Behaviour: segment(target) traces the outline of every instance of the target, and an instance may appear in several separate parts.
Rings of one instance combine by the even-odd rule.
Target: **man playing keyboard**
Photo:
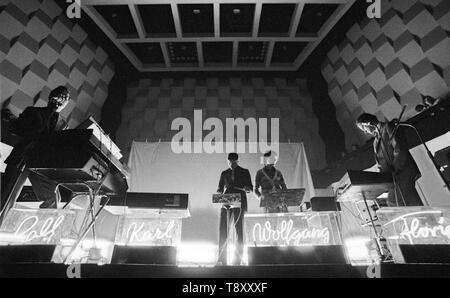
[[[238,165],[239,158],[237,153],[230,153],[228,156],[228,164],[229,168],[221,173],[219,184],[217,191],[218,194],[235,193],[239,193],[241,196],[241,208],[231,208],[230,212],[230,216],[234,218],[235,226],[238,239],[237,240],[237,245],[235,253],[234,263],[239,264],[241,263],[243,251],[243,220],[244,214],[247,210],[247,200],[246,193],[252,191],[253,187],[250,174],[248,170],[243,168]],[[218,263],[223,265],[227,264],[227,253],[226,249],[227,237],[227,210],[224,205],[221,210],[220,218],[219,237],[219,256]]]

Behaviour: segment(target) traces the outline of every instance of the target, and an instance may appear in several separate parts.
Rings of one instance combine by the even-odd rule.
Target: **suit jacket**
[[[234,171],[234,180],[232,179],[232,175],[233,171],[229,168],[221,173],[219,184],[217,192],[224,193],[241,193],[241,207],[245,212],[247,209],[247,199],[245,191],[234,189],[237,188],[241,188],[248,187],[250,190],[253,189],[253,186],[250,174],[248,170],[241,167],[237,166]]]
[[[58,123],[59,118],[59,114],[46,107],[27,107],[19,117],[18,119],[11,124],[10,133],[18,137],[17,143],[13,144],[14,148],[10,155],[5,162],[10,165],[18,165],[26,156],[27,151],[30,150],[33,142],[43,135],[51,133],[62,128],[62,124]]]

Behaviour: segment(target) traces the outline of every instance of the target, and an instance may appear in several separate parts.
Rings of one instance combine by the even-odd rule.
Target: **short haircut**
[[[378,118],[374,115],[366,113],[365,113],[358,117],[358,118],[356,122],[357,124],[368,123],[368,124],[375,125],[379,123],[379,122]]]
[[[49,96],[49,100],[51,100],[54,98],[68,97],[70,93],[69,93],[68,89],[64,86],[59,86],[50,92]]]
[[[231,161],[237,161],[238,159],[239,158],[237,153],[229,153],[228,156],[228,160]]]

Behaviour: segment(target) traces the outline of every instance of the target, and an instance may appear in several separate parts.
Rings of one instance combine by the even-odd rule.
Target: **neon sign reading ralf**
[[[20,224],[14,234],[20,238],[24,238],[24,242],[27,243],[38,240],[48,244],[51,243],[56,234],[56,233],[66,217],[63,215],[61,215],[56,218],[51,217],[46,219],[40,228],[36,228],[39,222],[39,216],[31,216],[24,219]]]

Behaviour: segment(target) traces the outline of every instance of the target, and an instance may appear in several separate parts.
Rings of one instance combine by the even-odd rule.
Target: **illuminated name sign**
[[[117,244],[131,246],[175,246],[181,241],[181,219],[157,218],[142,218],[124,217],[121,221],[117,235],[118,235]]]
[[[329,244],[330,238],[330,231],[327,227],[320,229],[313,228],[311,229],[306,228],[294,229],[294,220],[287,220],[289,221],[282,220],[278,227],[273,227],[271,222],[267,220],[264,224],[256,223],[253,227],[252,240],[259,243],[274,241],[280,241],[288,245],[298,246],[303,243],[318,240],[325,244]]]
[[[402,210],[398,210],[398,208],[387,208],[378,212],[379,217],[383,224],[384,233],[391,239],[396,240],[401,244],[450,244],[450,215],[449,210],[432,208],[416,207],[406,208]]]
[[[410,245],[450,245],[450,208],[418,207],[402,208],[383,208],[376,212],[382,225],[383,233],[387,241],[390,250],[396,263],[404,263],[405,261],[402,252],[401,246]]]
[[[247,214],[245,217],[245,230],[246,242],[248,246],[292,246],[315,245],[333,245],[340,244],[340,238],[337,226],[336,218],[334,213],[288,213],[284,214]]]
[[[67,210],[39,210],[17,209],[11,209],[8,213],[0,229],[0,242],[10,244],[59,244],[60,240],[66,238],[70,238],[72,233],[72,229],[75,218],[75,213]]]

